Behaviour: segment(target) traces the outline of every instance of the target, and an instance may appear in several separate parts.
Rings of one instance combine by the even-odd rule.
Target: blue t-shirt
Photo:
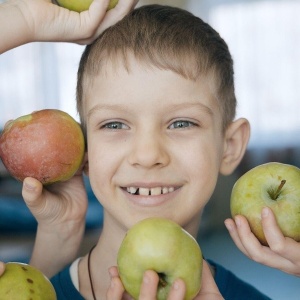
[[[215,269],[215,280],[220,292],[225,299],[226,300],[271,300],[270,298],[264,295],[252,286],[236,277],[233,273],[227,270],[221,266],[209,260],[209,262]],[[51,281],[56,291],[58,300],[84,300],[84,299],[73,285],[70,275],[69,265],[63,270],[51,279]]]

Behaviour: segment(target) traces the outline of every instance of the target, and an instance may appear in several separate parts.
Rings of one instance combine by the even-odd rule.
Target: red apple
[[[54,109],[43,109],[45,110],[36,111],[28,115],[22,116],[12,121],[7,123],[0,137],[0,156],[5,166],[12,176],[21,181],[27,177],[31,177],[35,178],[45,185],[60,181],[65,181],[72,177],[81,165],[83,159],[85,148],[84,137],[80,125],[68,114],[62,111]]]

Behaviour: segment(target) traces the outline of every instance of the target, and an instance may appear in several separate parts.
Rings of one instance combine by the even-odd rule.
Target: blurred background
[[[224,226],[224,220],[230,216],[229,202],[232,186],[239,177],[251,168],[259,164],[271,161],[287,163],[300,167],[300,0],[220,0],[152,1],[140,0],[139,5],[157,3],[178,6],[189,10],[207,22],[218,31],[228,44],[234,60],[235,68],[236,94],[239,103],[237,117],[246,117],[250,120],[252,133],[248,150],[239,168],[230,176],[220,178],[215,192],[210,202],[205,209],[198,239],[206,258],[210,258],[221,264],[275,300],[299,300],[300,288],[300,279],[258,264],[247,259],[233,244]],[[12,50],[0,56],[0,129],[4,127],[5,122],[36,110],[47,108],[55,108],[62,109],[78,119],[75,107],[75,87],[78,62],[84,47],[65,43],[32,43]],[[21,184],[9,176],[2,165],[0,165],[0,261],[28,261],[33,246],[36,224],[26,207],[21,196]],[[98,237],[102,222],[102,209],[92,192],[86,177],[86,184],[90,202],[87,218],[86,237],[82,245],[82,254],[91,247]]]

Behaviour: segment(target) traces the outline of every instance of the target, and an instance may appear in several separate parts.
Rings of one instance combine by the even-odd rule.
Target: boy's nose
[[[167,149],[166,144],[161,136],[156,134],[150,133],[145,133],[144,133],[135,137],[129,156],[129,160],[130,164],[147,168],[157,167],[161,167],[167,165],[169,161],[169,155]]]

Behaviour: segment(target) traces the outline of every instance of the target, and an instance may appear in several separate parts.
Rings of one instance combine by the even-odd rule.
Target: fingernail
[[[24,185],[27,190],[34,191],[35,190],[35,186],[30,184],[26,181],[25,180]]]
[[[145,273],[144,272],[143,281],[144,283],[148,284],[150,280],[148,275]]]
[[[267,217],[269,214],[269,209],[266,207],[265,206],[262,210],[262,217]]]
[[[224,221],[226,222],[224,222],[226,227],[228,231],[232,231],[233,230],[233,226],[228,222]]]
[[[241,222],[239,218],[237,217],[236,216],[235,221],[237,226],[240,227],[241,226]]]
[[[172,286],[174,290],[178,290],[179,289],[179,285],[177,281],[176,280],[173,284],[173,286]]]

